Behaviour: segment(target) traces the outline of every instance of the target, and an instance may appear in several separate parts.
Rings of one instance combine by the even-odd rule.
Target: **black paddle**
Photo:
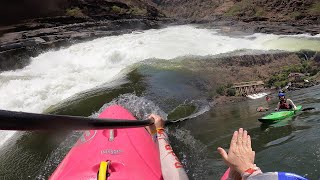
[[[0,129],[3,130],[68,130],[79,130],[98,129],[102,129],[109,128],[107,129],[120,128],[130,128],[147,126],[152,124],[155,122],[152,120],[145,120],[137,121],[129,120],[107,119],[103,119],[82,117],[76,116],[56,115],[52,115],[31,113],[10,111],[0,110]]]
[[[305,108],[300,111],[305,111],[314,110],[316,108],[312,107],[307,107],[309,108]]]

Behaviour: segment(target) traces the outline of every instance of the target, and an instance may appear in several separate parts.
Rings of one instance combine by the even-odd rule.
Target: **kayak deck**
[[[101,161],[110,161],[108,180],[121,179],[135,179],[139,180],[148,179],[162,179],[159,151],[156,145],[153,141],[149,133],[142,126],[142,128],[93,130],[86,131],[66,156],[55,171],[50,178],[52,180],[63,179],[74,180],[86,180],[97,179],[97,175]],[[121,106],[115,105],[107,108],[99,115],[99,118],[122,119],[136,120],[132,114]]]
[[[303,106],[299,105],[296,110],[286,110],[275,112],[273,112],[259,119],[258,120],[263,123],[272,123],[285,119],[294,115],[294,114],[302,109],[302,107]]]

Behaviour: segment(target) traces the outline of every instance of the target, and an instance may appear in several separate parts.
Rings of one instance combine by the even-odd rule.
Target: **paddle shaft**
[[[140,127],[147,126],[152,124],[155,122],[152,120],[134,120],[112,119],[103,119],[83,117],[77,116],[55,115],[41,114],[21,112],[0,110],[0,129],[3,130],[68,130],[77,130],[100,129],[128,128]]]

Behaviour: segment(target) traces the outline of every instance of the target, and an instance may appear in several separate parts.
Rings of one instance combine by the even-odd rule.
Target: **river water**
[[[124,105],[137,116],[142,118],[152,111],[161,114],[164,118],[177,107],[184,105],[193,105],[196,110],[187,120],[168,125],[171,143],[176,153],[185,165],[190,179],[217,179],[225,171],[226,167],[216,152],[218,145],[227,148],[233,131],[240,127],[247,129],[253,138],[253,146],[256,152],[256,163],[264,171],[285,171],[294,172],[312,179],[320,178],[317,171],[320,164],[320,142],[317,138],[320,120],[319,115],[320,87],[314,87],[289,93],[288,95],[297,104],[301,104],[305,107],[315,107],[316,110],[302,113],[292,119],[266,127],[262,126],[257,120],[262,114],[255,111],[256,106],[266,105],[263,100],[250,100],[239,103],[216,107],[211,105],[206,96],[206,83],[203,78],[195,75],[190,70],[172,66],[170,62],[178,62],[182,67],[184,57],[215,55],[237,51],[257,50],[266,52],[272,50],[283,50],[294,51],[302,49],[320,50],[319,36],[300,35],[296,36],[282,36],[262,34],[244,35],[227,35],[218,29],[203,29],[192,26],[177,26],[156,30],[151,30],[118,36],[100,38],[89,42],[77,44],[70,47],[56,51],[50,51],[33,58],[30,65],[20,70],[1,72],[0,77],[0,108],[5,109],[32,112],[41,112],[87,116],[94,115],[104,104],[116,103]],[[0,131],[0,138],[0,179],[47,179],[82,132],[28,132]],[[275,106],[276,98],[270,105]]]

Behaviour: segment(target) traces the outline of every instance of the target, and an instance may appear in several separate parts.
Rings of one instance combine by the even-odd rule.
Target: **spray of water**
[[[156,114],[160,116],[165,120],[167,120],[167,114],[159,107],[153,102],[143,97],[139,97],[135,95],[131,94],[124,94],[122,95],[110,102],[105,104],[98,112],[92,116],[96,117],[106,108],[111,105],[119,105],[127,109],[138,119],[147,119],[150,114]]]

